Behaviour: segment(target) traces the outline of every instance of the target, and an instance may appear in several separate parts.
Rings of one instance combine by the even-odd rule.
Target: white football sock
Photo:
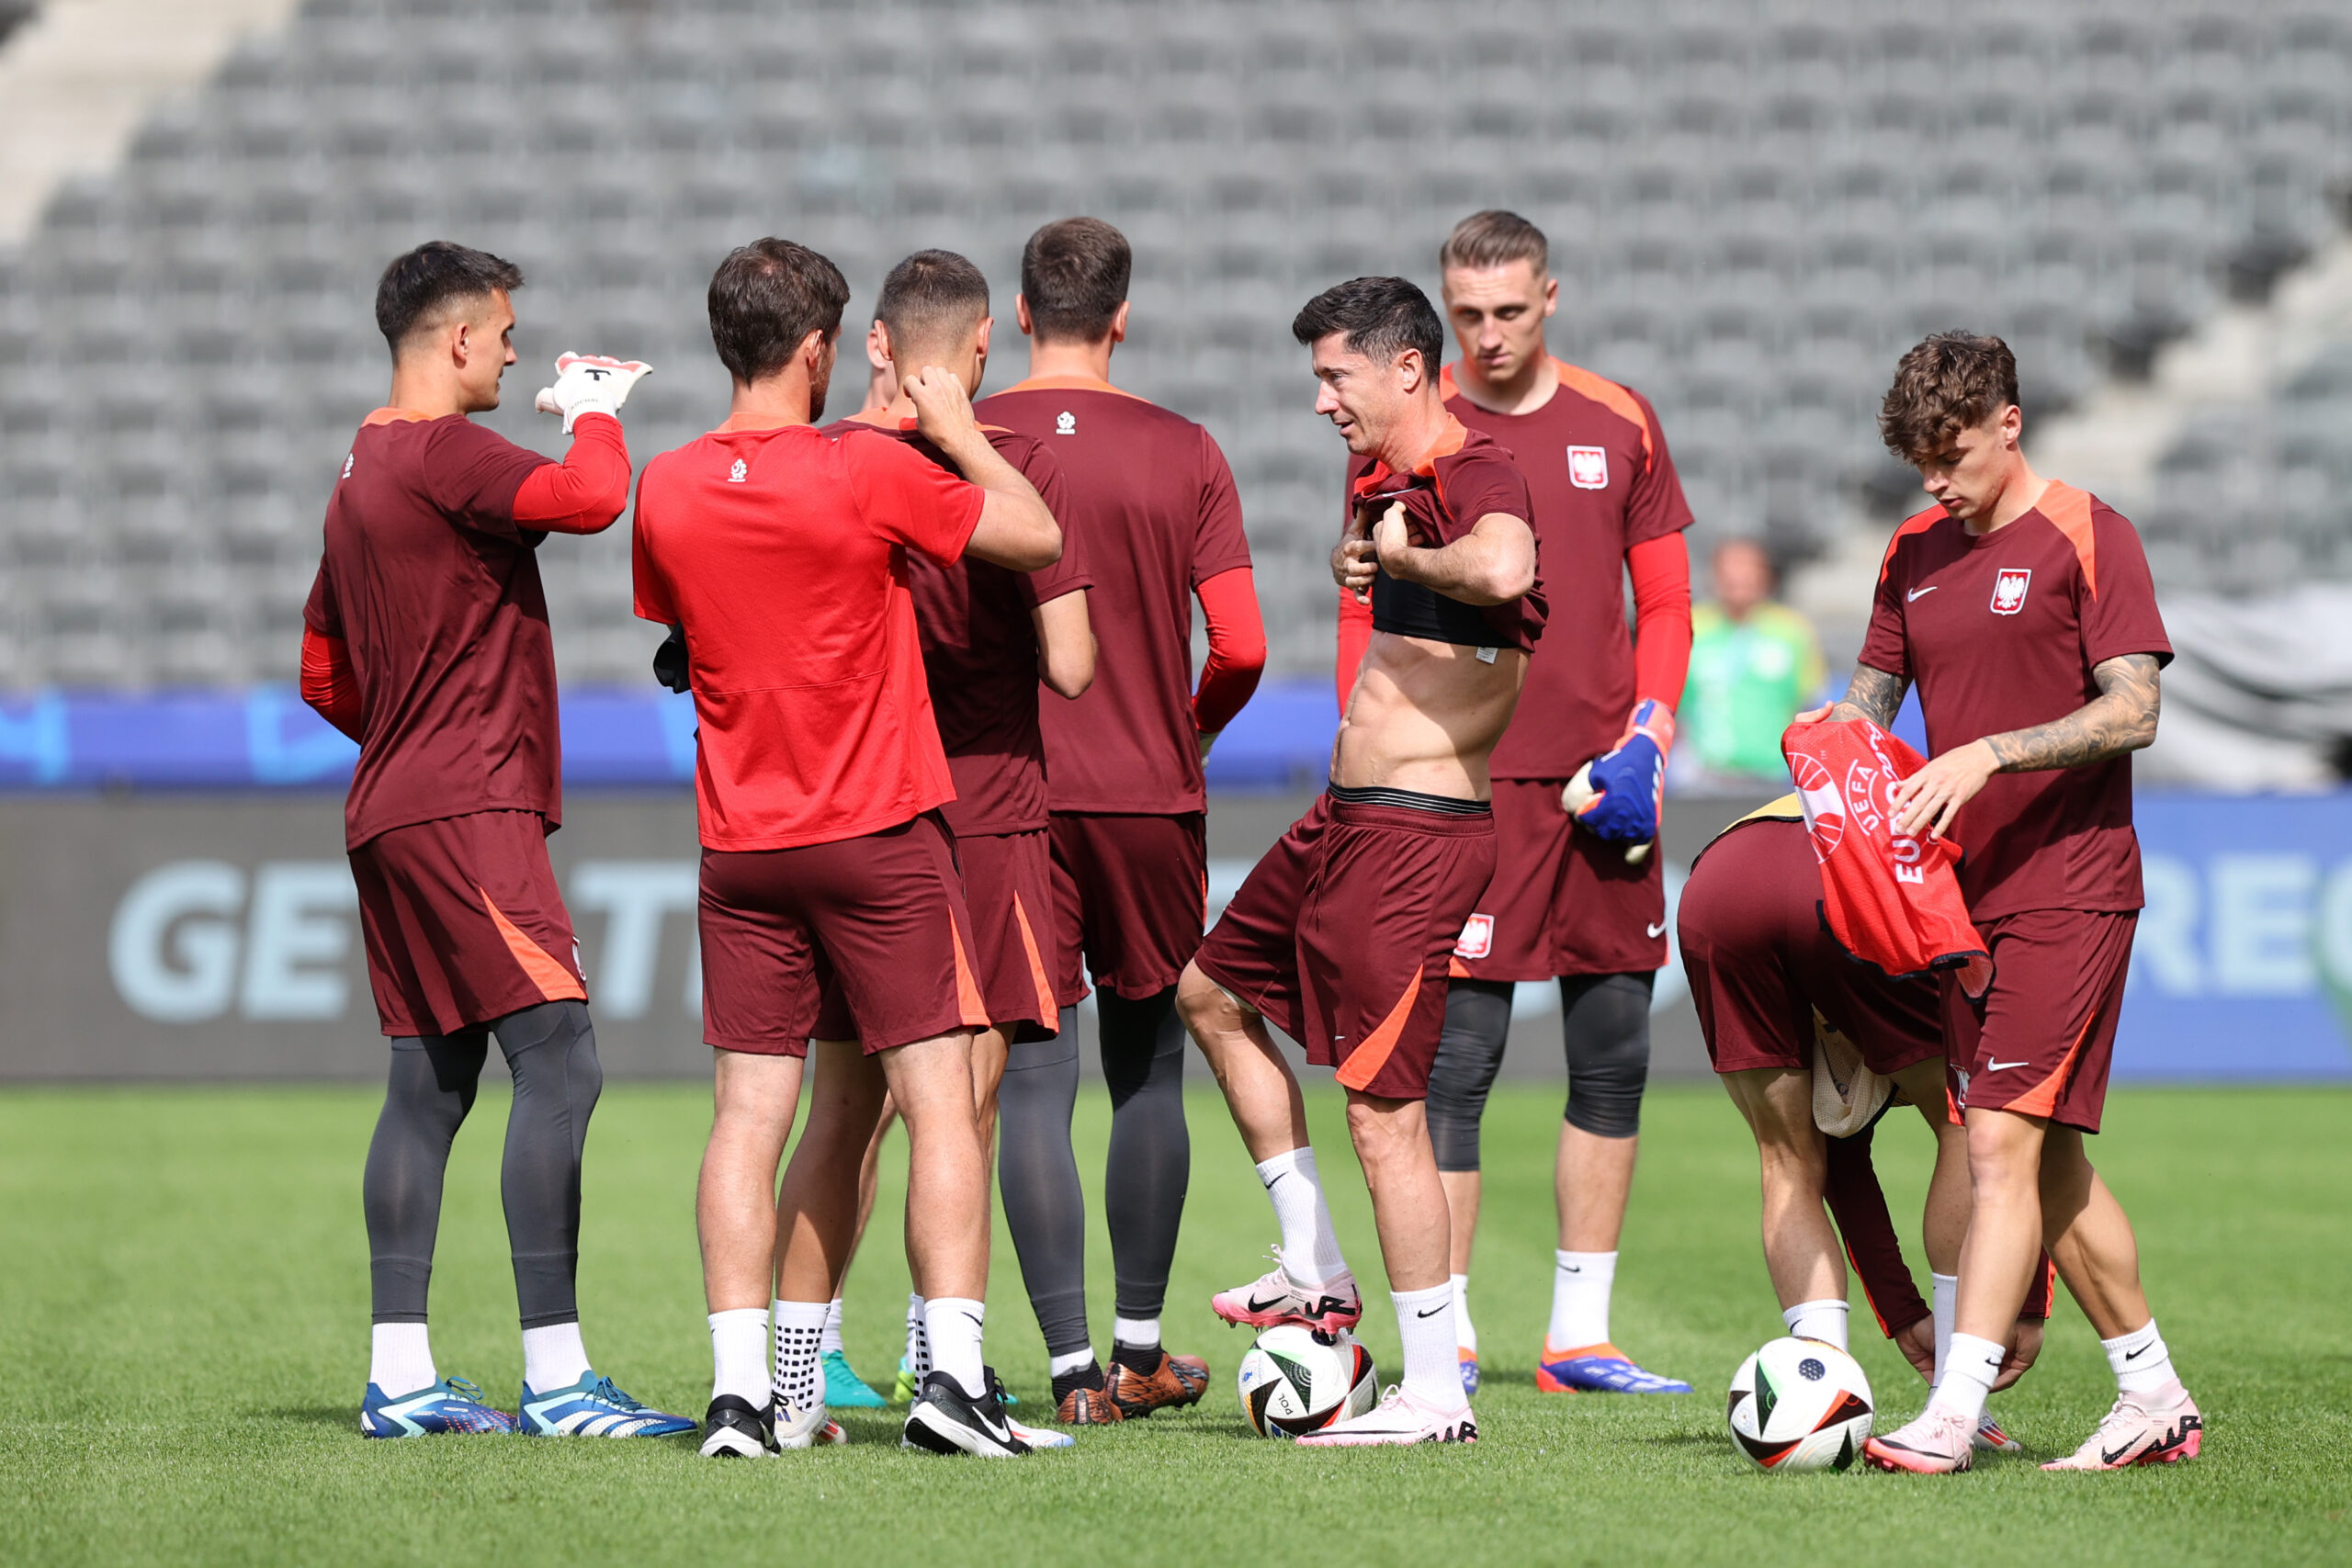
[[[1316,1156],[1311,1146],[1303,1146],[1258,1163],[1256,1168],[1272,1201],[1282,1232],[1283,1267],[1294,1281],[1309,1287],[1328,1284],[1349,1274],[1320,1185]]]
[[[836,1296],[830,1303],[820,1338],[820,1355],[841,1352],[844,1349],[842,1335],[842,1299]]]
[[[769,1312],[763,1309],[729,1309],[708,1314],[714,1359],[713,1400],[730,1394],[760,1409],[767,1405],[771,1393],[768,1351]]]
[[[1555,1250],[1555,1279],[1547,1344],[1553,1350],[1568,1351],[1610,1342],[1609,1317],[1617,1252],[1592,1253]]]
[[[1134,1319],[1114,1316],[1114,1345],[1141,1350],[1159,1348],[1161,1343],[1161,1326],[1159,1318]]]
[[[2007,1354],[2004,1345],[1955,1331],[1951,1339],[1945,1371],[1929,1403],[1951,1408],[1966,1418],[1972,1427],[1981,1421],[1989,1393]]]
[[[925,1302],[920,1294],[910,1294],[906,1325],[907,1345],[904,1358],[910,1373],[918,1382],[932,1370],[932,1359],[926,1326]]]
[[[1084,1371],[1097,1360],[1091,1347],[1049,1359],[1049,1377],[1057,1379]]]
[[[427,1324],[398,1322],[372,1325],[369,1380],[387,1397],[400,1397],[431,1388],[440,1381],[430,1349]]]
[[[1799,1303],[1783,1311],[1784,1321],[1792,1336],[1826,1342],[1844,1351],[1849,1348],[1849,1303],[1842,1300],[1822,1299]]]
[[[1934,1370],[1930,1389],[1939,1384],[1948,1361],[1950,1342],[1956,1320],[1958,1276],[1931,1273],[1931,1282],[1934,1347]]]
[[[775,1345],[773,1389],[778,1403],[798,1413],[823,1404],[820,1347],[829,1306],[826,1303],[789,1302],[778,1299],[772,1303]]]
[[[948,1375],[971,1397],[979,1398],[985,1391],[982,1344],[985,1308],[981,1301],[967,1298],[932,1298],[924,1303],[926,1334],[933,1370]]]
[[[2101,1341],[2121,1393],[2143,1393],[2157,1391],[2177,1379],[2166,1346],[2153,1317],[2142,1328],[2117,1338]]]
[[[1453,1309],[1453,1289],[1451,1281],[1419,1291],[1392,1293],[1398,1321],[1403,1357],[1402,1388],[1424,1404],[1443,1412],[1460,1409],[1466,1404],[1458,1359]]]
[[[521,1335],[526,1363],[524,1382],[535,1392],[541,1393],[571,1386],[584,1379],[591,1370],[577,1319],[571,1322],[524,1329]]]
[[[1475,1359],[1478,1346],[1477,1336],[1467,1307],[1468,1277],[1464,1274],[1450,1275],[1449,1283],[1453,1293],[1455,1325],[1459,1348],[1469,1351]]]

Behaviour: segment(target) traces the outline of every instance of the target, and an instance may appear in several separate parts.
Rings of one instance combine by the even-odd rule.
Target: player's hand
[[[1371,536],[1378,562],[1392,577],[1403,578],[1406,574],[1411,545],[1406,509],[1402,502],[1392,502],[1373,527]]]
[[[1932,1384],[1934,1376],[1934,1320],[1929,1316],[1918,1320],[1907,1327],[1895,1333],[1893,1337],[1897,1348],[1923,1379]]]
[[[1220,732],[1198,731],[1197,736],[1199,760],[1204,762],[1208,758]]]
[[[1372,586],[1375,577],[1375,547],[1369,541],[1366,527],[1360,514],[1351,514],[1340,541],[1331,554],[1331,567],[1334,581],[1354,595],[1359,604],[1368,604]]]
[[[554,384],[537,392],[535,401],[537,411],[563,417],[562,433],[570,435],[578,418],[584,413],[599,412],[616,417],[635,384],[652,370],[648,364],[639,361],[624,361],[606,355],[584,355],[567,351],[556,360],[557,378]]]
[[[963,381],[950,370],[928,366],[902,381],[901,389],[916,405],[918,433],[952,456],[961,443],[979,438],[978,424]]]
[[[2006,1389],[2018,1382],[2037,1359],[2043,1342],[2045,1325],[2043,1319],[2020,1317],[2017,1322],[2012,1341],[1992,1388],[1995,1393]]]
[[[1664,773],[1675,730],[1672,710],[1652,698],[1638,702],[1615,748],[1589,763],[1584,773],[1591,795],[1579,807],[1569,807],[1578,820],[1601,839],[1645,845],[1657,840],[1662,807]]]
[[[682,625],[672,625],[664,640],[657,649],[652,659],[652,670],[658,683],[673,693],[685,694],[691,690],[687,649]]]
[[[1998,770],[1998,761],[1986,740],[1979,739],[1937,756],[1911,776],[1896,781],[1889,788],[1889,800],[1894,810],[1897,835],[1939,839],[1948,831],[1958,811],[1979,793],[1991,775]]]
[[[1836,705],[1832,703],[1825,703],[1818,707],[1797,713],[1792,720],[1792,724],[1810,724],[1825,721],[1833,714]]]

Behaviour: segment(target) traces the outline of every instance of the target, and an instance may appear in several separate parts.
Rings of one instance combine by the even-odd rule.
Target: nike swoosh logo
[[[1572,1273],[1581,1273],[1581,1266],[1564,1266],[1565,1271]]]
[[[2153,1347],[2144,1346],[2126,1354],[2126,1362],[2136,1359],[2141,1355]]]
[[[1265,1311],[1280,1303],[1283,1299],[1278,1297],[1263,1301],[1253,1299],[1250,1302],[1248,1310],[1254,1313]]]
[[[1424,1319],[1435,1315],[1440,1312],[1447,1310],[1451,1303],[1448,1303],[1423,1312],[1417,1312],[1417,1319]]]
[[[2027,1066],[2027,1061],[2021,1060],[2006,1063],[1996,1061],[1989,1062],[1986,1070],[1991,1071],[2004,1070]]]
[[[1666,928],[1663,922],[1650,923],[1645,926],[1646,935],[1650,938],[1654,939],[1663,934]]]
[[[2102,1450],[2101,1459],[2103,1464],[2112,1466],[2132,1451],[2133,1444],[2129,1443],[2115,1450]]]
[[[1913,602],[1927,593],[1935,592],[1938,585],[1929,586],[1909,591],[1906,594],[1906,603]]]

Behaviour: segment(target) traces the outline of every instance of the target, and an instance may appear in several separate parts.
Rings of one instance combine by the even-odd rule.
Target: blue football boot
[[[451,1377],[425,1389],[393,1398],[371,1382],[366,1388],[360,1419],[362,1435],[375,1439],[441,1434],[514,1434],[519,1429],[516,1419],[487,1404],[479,1387],[465,1379]]]
[[[698,1425],[688,1418],[648,1408],[617,1388],[610,1379],[590,1371],[577,1383],[540,1394],[524,1385],[520,1402],[520,1428],[526,1435],[622,1438],[662,1438],[699,1432]]]

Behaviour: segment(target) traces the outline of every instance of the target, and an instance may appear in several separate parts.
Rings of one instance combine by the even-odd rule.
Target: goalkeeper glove
[[[1616,748],[1588,763],[1563,794],[1563,806],[1601,839],[1628,843],[1644,851],[1657,837],[1667,755],[1671,749],[1675,727],[1671,709],[1652,698],[1638,703]],[[1644,858],[1628,849],[1628,861]]]
[[[570,434],[577,419],[583,413],[597,412],[616,416],[635,383],[651,371],[644,362],[619,360],[606,355],[585,355],[566,352],[556,360],[557,378],[554,384],[538,391],[534,407],[539,412],[563,416],[563,434]]]
[[[652,670],[658,683],[675,694],[687,694],[691,689],[687,649],[682,625],[672,625],[664,640],[657,649],[652,658]]]

